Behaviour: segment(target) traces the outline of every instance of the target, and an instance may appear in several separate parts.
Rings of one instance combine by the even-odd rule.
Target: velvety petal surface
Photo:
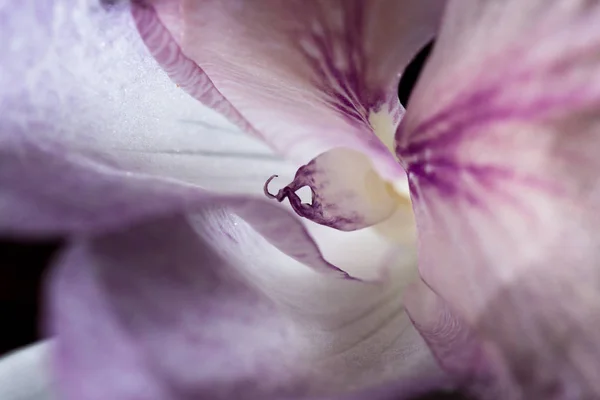
[[[600,3],[596,1],[451,1],[432,56],[411,99],[411,107],[396,135],[396,151],[408,172],[420,242],[420,271],[423,278],[449,312],[478,338],[494,371],[494,381],[487,384],[489,398],[532,399],[594,399],[600,397],[600,285],[599,177],[600,121]],[[440,327],[451,324],[419,312],[418,301],[411,301],[410,312],[429,334],[436,325],[440,343],[448,331]]]
[[[423,338],[442,368],[452,377],[455,384],[477,398],[495,398],[499,399],[512,398],[512,387],[507,388],[498,383],[498,375],[503,367],[494,364],[488,343],[437,294],[422,281],[418,281],[410,286],[406,291],[404,297],[405,304],[412,322]]]
[[[298,257],[324,271],[332,267],[322,256],[317,246],[297,219],[263,198],[263,184],[275,164],[286,171],[286,165],[264,146],[248,138],[224,119],[177,88],[159,68],[140,40],[128,7],[104,9],[94,2],[65,0],[40,2],[0,3],[0,12],[3,22],[0,43],[3,54],[1,81],[3,89],[0,99],[5,115],[0,124],[0,231],[11,234],[92,234],[113,229],[147,218],[177,212],[192,212],[207,202],[216,201],[233,206],[255,224],[255,228],[293,257]],[[206,192],[204,187],[230,196],[217,199]],[[284,226],[300,236],[281,234]]]
[[[2,210],[0,229],[4,234],[21,235],[96,235],[160,216],[182,213],[194,214],[213,204],[228,207],[250,223],[253,228],[286,254],[319,271],[347,278],[347,274],[324,259],[319,248],[301,222],[288,212],[260,198],[235,195],[217,195],[193,186],[188,186],[141,174],[134,174],[66,152],[62,148],[48,147],[40,148],[33,144],[18,140],[10,146],[3,147],[0,159],[0,206]]]
[[[128,170],[174,179],[220,192],[261,194],[264,181],[276,171],[286,179],[292,178],[297,165],[288,165],[266,146],[248,136],[218,113],[192,98],[168,78],[142,43],[127,4],[107,8],[94,1],[56,0],[22,1],[16,6],[11,2],[0,3],[0,13],[3,23],[0,29],[0,49],[2,53],[0,81],[2,88],[0,102],[4,115],[1,123],[3,140],[16,136],[41,144],[49,142],[63,147],[65,151],[75,152],[104,161]]]
[[[293,181],[296,166],[284,162],[271,150],[177,87],[158,66],[140,38],[128,7],[122,6],[104,8],[94,2],[57,0],[39,2],[1,3],[0,12],[6,23],[1,26],[0,44],[3,53],[1,81],[3,89],[0,99],[6,114],[0,123],[0,204],[3,208],[0,229],[16,232],[55,234],[100,231],[177,209],[189,210],[198,197],[195,188],[205,188],[218,193],[251,195],[264,198],[263,183],[276,172],[281,182]],[[336,263],[347,264],[360,276],[379,277],[379,271],[398,250],[398,242],[391,236],[363,230],[353,235],[351,244],[343,237],[325,231],[318,234],[328,240],[319,244],[329,257],[340,245],[355,248],[367,244],[371,251],[381,255],[377,260],[333,255]],[[201,99],[234,120],[225,107],[228,103],[208,81],[193,87],[199,90],[209,90],[220,108],[206,99]],[[374,199],[381,203],[368,221],[375,221],[393,209],[385,194]],[[305,253],[317,258],[314,243],[303,249],[289,241],[295,255]],[[412,231],[412,221],[401,218],[407,231]],[[254,222],[277,227],[279,222],[262,220]],[[369,180],[377,186],[381,181],[370,175]],[[335,236],[335,246],[329,244],[331,236]],[[400,214],[408,212],[405,204]],[[361,274],[371,269],[376,272]]]
[[[389,182],[406,182],[406,176],[391,153],[393,133],[404,111],[396,95],[398,79],[404,67],[433,34],[444,6],[444,1],[354,1],[326,2],[272,1],[249,3],[230,1],[161,1],[136,2],[133,11],[141,35],[157,60],[175,81],[204,103],[221,110],[246,131],[268,143],[276,151],[306,165],[297,173],[303,176],[281,190],[291,195],[292,206],[300,215],[318,223],[344,230],[360,229],[384,220],[393,213],[395,207],[371,207],[370,187],[359,178],[365,175],[373,175],[369,181],[380,180],[374,185],[383,187]],[[299,206],[293,196],[296,187],[308,181],[314,194],[313,203]],[[369,162],[356,162],[356,157],[339,157],[339,152],[330,156],[322,154],[339,146],[361,152]],[[336,179],[346,174],[350,163],[359,176],[352,182]],[[377,196],[385,203],[394,203],[395,193],[383,193]],[[228,105],[219,100],[222,93],[228,99]],[[219,92],[207,83],[209,78]]]
[[[57,362],[67,395],[75,399],[124,398],[140,394],[149,398],[183,398],[198,393],[209,393],[207,399],[230,398],[232,387],[239,396],[311,394],[326,396],[363,389],[389,382],[405,395],[438,383],[441,375],[424,344],[408,320],[399,297],[412,269],[393,270],[399,277],[379,286],[341,279],[349,275],[325,260],[308,231],[295,217],[273,202],[254,196],[255,189],[262,196],[264,177],[257,186],[249,176],[233,174],[231,183],[223,176],[234,169],[212,158],[216,150],[241,145],[244,136],[213,136],[196,141],[189,136],[200,125],[203,133],[238,129],[222,120],[204,119],[205,108],[172,85],[135,40],[133,21],[118,8],[106,10],[90,2],[20,2],[17,8],[0,2],[2,53],[10,55],[2,65],[2,106],[8,115],[0,123],[0,229],[3,233],[67,235],[74,241],[54,277],[49,325],[58,336]],[[194,216],[201,238],[186,224],[169,219],[182,214]],[[221,339],[221,349],[208,370],[204,363]],[[383,262],[390,263],[387,253],[371,248]],[[385,249],[397,249],[397,243],[388,241]],[[417,388],[406,382],[419,376]],[[202,114],[201,123],[186,117]],[[225,242],[242,246],[227,249]],[[394,253],[394,261],[407,261]],[[375,266],[373,259],[361,267]],[[254,171],[247,164],[243,173]],[[191,131],[178,131],[183,125]]]
[[[445,384],[443,376],[405,314],[396,285],[379,286],[322,277],[298,264],[292,264],[239,218],[218,208],[204,210],[189,222],[177,217],[136,226],[126,231],[92,240],[76,240],[61,258],[50,287],[50,329],[57,337],[56,368],[66,400],[127,399],[138,396],[148,399],[240,399],[345,398],[358,398],[354,391],[371,398],[404,398]],[[281,263],[288,263],[288,271],[283,273]]]

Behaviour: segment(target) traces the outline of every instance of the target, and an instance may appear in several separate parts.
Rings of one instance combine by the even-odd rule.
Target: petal
[[[0,223],[0,231],[10,234],[49,235],[96,235],[160,216],[181,212],[195,213],[215,204],[229,207],[252,224],[254,228],[285,253],[303,263],[322,272],[344,277],[349,276],[325,260],[316,244],[300,221],[288,212],[263,199],[252,196],[228,195],[218,195],[195,187],[117,169],[107,165],[66,152],[60,148],[45,146],[41,148],[31,143],[19,141],[11,146],[0,148],[0,207],[3,213]]]
[[[63,257],[50,287],[51,332],[58,336],[55,357],[59,380],[66,399],[123,399],[142,395],[145,399],[184,398],[238,399],[303,398],[348,393],[384,383],[415,391],[409,381],[416,378],[423,388],[444,386],[444,378],[433,362],[428,351],[406,317],[395,285],[380,286],[320,277],[279,253],[240,219],[220,209],[211,209],[196,217],[193,222],[195,230],[185,221],[177,217],[136,226],[130,230],[91,241],[77,241]],[[378,398],[388,398],[391,389],[381,391]]]
[[[86,233],[110,230],[122,225],[183,209],[191,210],[196,202],[207,198],[193,189],[199,186],[215,192],[262,196],[263,183],[275,171],[284,179],[292,179],[295,167],[281,162],[268,148],[238,132],[237,128],[184,94],[171,83],[146,51],[134,28],[128,9],[111,8],[108,12],[91,3],[66,4],[64,0],[45,3],[19,3],[19,7],[2,6],[0,10],[12,24],[3,25],[0,45],[7,56],[2,65],[6,72],[0,75],[5,88],[0,97],[3,109],[10,111],[0,123],[0,205],[3,211],[0,229],[13,233]],[[330,263],[323,261],[318,248],[297,221],[292,221],[302,240],[287,240],[276,246],[322,269]],[[371,251],[381,248],[382,256],[377,263],[363,262],[356,269],[376,271],[365,276],[376,279],[391,254],[398,252],[393,242],[373,240],[378,236],[368,233]],[[286,225],[287,217],[275,223],[265,235],[275,242],[281,242],[279,224]],[[270,207],[256,213],[253,224],[269,225],[267,220],[255,221],[274,209]],[[174,187],[177,182],[193,185]],[[156,181],[152,177],[169,179]]]
[[[142,36],[152,53],[173,79],[202,102],[218,109],[248,132],[265,141],[278,152],[306,164],[296,175],[306,175],[306,170],[319,169],[305,178],[314,183],[312,189],[316,198],[312,207],[300,206],[300,202],[292,197],[292,206],[300,215],[322,224],[344,230],[358,229],[383,221],[395,210],[390,206],[371,208],[367,206],[372,200],[359,182],[336,183],[332,188],[330,183],[347,172],[347,164],[340,164],[339,155],[325,155],[331,149],[343,147],[363,153],[373,164],[361,162],[360,175],[371,175],[375,169],[382,178],[374,186],[384,187],[389,182],[405,182],[405,174],[390,152],[393,133],[403,111],[396,94],[398,78],[412,57],[432,36],[444,5],[443,1],[433,1],[424,6],[422,1],[352,2],[312,2],[308,6],[302,2],[278,1],[260,2],[251,6],[233,2],[167,2],[158,0],[134,5],[133,13]],[[352,200],[340,205],[340,193],[351,193]],[[386,195],[383,202],[391,204],[395,196]],[[291,193],[293,189],[286,187],[284,191]]]
[[[511,399],[597,398],[600,394],[600,364],[598,252],[599,158],[600,63],[598,59],[600,6],[597,2],[532,1],[525,5],[517,0],[500,3],[473,0],[452,2],[429,63],[411,99],[411,108],[397,133],[397,152],[408,171],[420,240],[420,271],[424,280],[480,338],[490,344],[486,355],[494,362],[498,387],[511,388]]]
[[[194,63],[207,74],[214,85],[264,139],[281,152],[307,162],[316,155],[341,145],[380,155],[383,148],[372,131],[374,113],[383,110],[379,117],[400,112],[396,91],[398,76],[416,53],[434,34],[444,2],[432,1],[425,8],[422,2],[315,2],[308,5],[302,2],[270,1],[249,5],[229,1],[179,2],[154,1],[151,8],[135,7],[134,14],[141,33],[150,49],[167,71],[177,74],[177,68]],[[394,123],[390,116],[389,127]]]
[[[95,157],[133,172],[141,172],[182,181],[216,191],[231,193],[252,193],[261,196],[263,183],[275,170],[291,179],[297,166],[286,164],[262,143],[249,137],[217,113],[193,99],[171,81],[153,59],[140,38],[128,7],[120,6],[104,9],[95,2],[75,2],[68,0],[21,2],[17,6],[7,3],[0,4],[0,14],[3,21],[10,21],[0,27],[0,49],[2,53],[0,83],[3,88],[0,101],[4,116],[0,125],[0,139],[26,138],[36,143],[53,142],[69,151]]]
[[[494,366],[484,340],[464,321],[450,307],[445,301],[436,294],[422,281],[418,281],[409,287],[404,296],[405,304],[412,322],[421,335],[444,370],[453,376],[454,380],[458,387],[467,388],[471,394],[476,394],[478,398],[490,398],[505,399],[512,398],[512,393],[510,389],[497,386],[497,380],[494,375],[500,371],[494,371]]]
[[[1,26],[0,44],[3,54],[1,82],[4,86],[0,99],[5,116],[0,123],[0,231],[11,234],[86,234],[104,232],[148,218],[184,210],[193,211],[211,201],[221,201],[232,206],[283,251],[322,271],[340,271],[323,259],[317,246],[297,219],[261,199],[263,184],[275,168],[289,168],[256,141],[252,142],[228,122],[177,89],[154,62],[138,36],[128,9],[113,8],[108,12],[97,5],[81,2],[76,5],[64,1],[41,3],[19,3],[18,7],[0,4],[1,19],[11,22]],[[230,196],[216,199],[199,188],[208,187],[215,192],[226,193]],[[280,234],[293,226],[291,235]]]
[[[4,400],[51,400],[54,398],[48,371],[48,365],[49,343],[42,342],[17,351],[4,356],[0,359],[0,397]]]
[[[308,231],[318,244],[323,256],[330,262],[343,268],[350,275],[366,282],[381,282],[390,279],[395,279],[404,284],[408,284],[418,278],[417,269],[416,244],[416,232],[413,214],[411,207],[400,206],[388,219],[369,228],[357,230],[349,232],[332,229],[324,225],[312,224],[305,225]]]

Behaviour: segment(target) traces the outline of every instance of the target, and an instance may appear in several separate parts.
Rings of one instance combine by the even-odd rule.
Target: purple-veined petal
[[[134,13],[141,35],[157,59],[176,81],[191,82],[191,77],[204,74],[250,125],[253,133],[263,138],[282,154],[288,154],[305,164],[320,153],[342,145],[374,155],[387,155],[380,151],[391,144],[391,136],[379,141],[372,131],[373,113],[383,111],[378,117],[389,116],[388,127],[398,122],[402,110],[396,95],[398,78],[412,57],[434,34],[444,3],[440,1],[421,2],[407,1],[300,2],[270,1],[251,3],[208,1],[158,1],[139,2]],[[209,103],[216,95],[208,89],[201,93],[193,92],[202,102]],[[188,83],[190,91],[197,90],[200,85]],[[386,159],[394,164],[392,156]]]
[[[133,172],[141,172],[185,182],[211,190],[228,193],[250,193],[261,196],[264,181],[278,169],[281,175],[291,179],[297,166],[286,163],[258,140],[253,139],[216,112],[196,101],[170,80],[148,51],[140,37],[128,7],[122,5],[105,9],[95,2],[67,0],[21,2],[16,6],[7,2],[1,5],[2,24],[0,38],[0,49],[4,55],[0,63],[1,107],[4,113],[1,136],[22,135],[37,143],[54,142],[69,151],[96,157]]]
[[[76,241],[62,259],[50,285],[51,330],[57,337],[56,365],[66,400],[125,399],[138,394],[149,400],[169,398],[253,399],[310,398],[318,395],[332,398],[382,384],[415,379],[422,385],[445,385],[443,376],[405,314],[395,285],[378,286],[321,277],[299,265],[295,267],[240,219],[216,207],[197,215],[190,224],[178,217],[139,225],[123,232],[97,239]],[[292,272],[282,273],[281,263],[287,263]],[[412,393],[399,392],[399,398]]]
[[[405,315],[400,298],[405,279],[390,279],[381,286],[323,277],[305,268],[311,264],[310,256],[319,251],[307,245],[307,235],[297,220],[281,218],[278,213],[288,213],[262,199],[255,200],[205,193],[194,187],[187,187],[137,174],[132,176],[111,167],[84,159],[85,165],[77,164],[81,159],[68,153],[51,154],[48,148],[26,147],[21,142],[21,147],[5,154],[21,156],[21,164],[2,156],[4,163],[3,196],[16,191],[11,203],[3,203],[3,209],[12,211],[3,215],[2,223],[19,232],[25,230],[80,234],[78,241],[164,215],[171,215],[182,209],[192,214],[199,229],[213,228],[203,234],[204,240],[212,244],[215,252],[225,252],[242,274],[251,274],[253,287],[258,287],[289,314],[294,316],[297,325],[303,329],[299,343],[301,355],[330,353],[328,359],[310,358],[310,371],[318,364],[327,372],[310,381],[325,385],[323,392],[357,384],[356,389],[389,380],[392,387],[375,389],[382,396],[390,390],[402,390],[399,395],[426,390],[428,386],[412,386],[412,378],[420,385],[443,385],[439,373]],[[69,301],[57,305],[53,312],[62,313],[72,319],[66,322],[53,319],[58,337],[77,358],[89,356],[76,340],[59,329],[72,329],[98,346],[90,348],[110,357],[109,348],[126,358],[131,354],[110,336],[111,323],[94,312],[92,335],[83,328],[91,314],[70,307],[85,306],[86,296],[96,296],[94,291],[78,280],[73,291],[56,289],[58,295],[70,293]],[[177,244],[173,251],[182,256],[186,238],[178,234],[177,225],[155,220],[151,225],[153,233],[146,243],[143,229],[134,229],[127,234],[127,241],[121,234],[114,238],[116,256],[132,255],[129,279],[145,286],[149,271],[145,259],[169,262],[178,258],[158,243]],[[68,366],[76,369],[77,374],[68,374],[87,390],[107,394],[94,386],[96,377],[103,382],[102,390],[122,390],[121,384],[134,384],[138,378],[145,382],[144,369],[137,364],[114,365],[118,358],[108,360],[107,370],[98,371],[101,359],[94,354],[92,366],[78,364],[77,360],[68,359]],[[304,252],[297,255],[303,264],[297,263],[273,248],[255,230],[278,243],[279,248],[290,254],[294,252],[280,246],[285,244]],[[168,294],[149,284],[153,297],[159,301],[171,299]],[[172,276],[167,272],[156,280],[158,285],[168,285],[177,275],[174,270]],[[144,351],[162,351],[160,344],[152,341]],[[221,210],[227,206],[252,224]],[[160,321],[164,330],[177,329],[178,324],[169,326],[168,321]],[[205,360],[199,354],[212,348],[206,346],[198,349],[199,364]],[[75,271],[86,271],[84,264],[72,266]],[[150,383],[140,393],[146,394],[155,387]],[[204,248],[191,237],[195,251]],[[142,318],[145,311],[141,310],[129,318]],[[393,384],[405,372],[408,380]],[[124,379],[112,380],[111,372]],[[155,388],[160,399],[162,388]],[[325,264],[323,272],[333,268]],[[225,294],[234,295],[225,286]],[[353,391],[350,398],[360,398]],[[136,243],[138,235],[144,243]],[[197,260],[199,266],[206,258]],[[117,281],[125,285],[124,278]],[[146,303],[142,297],[140,307]]]
[[[600,346],[599,225],[600,116],[600,3],[595,1],[506,1],[472,1],[451,1],[433,53],[411,98],[411,107],[396,135],[396,151],[408,172],[419,236],[421,277],[483,343],[483,353],[491,366],[496,381],[489,383],[491,399],[500,387],[505,399],[592,399],[600,396]]]
[[[0,43],[3,54],[1,81],[3,89],[0,99],[5,115],[0,124],[0,230],[12,234],[89,234],[109,230],[147,218],[179,211],[193,212],[196,205],[211,201],[222,201],[235,206],[262,233],[293,257],[324,271],[333,267],[321,257],[318,247],[297,219],[270,205],[264,205],[263,185],[273,168],[289,168],[265,147],[249,139],[232,125],[178,89],[166,76],[148,53],[139,37],[128,8],[105,10],[93,3],[64,1],[19,3],[18,7],[0,3],[3,22]],[[215,192],[243,197],[213,198],[200,188],[208,188]],[[291,235],[281,235],[285,227],[294,227]],[[271,214],[269,220],[256,218]]]
[[[2,13],[11,24],[4,25],[0,41],[4,54],[9,54],[2,64],[2,108],[8,112],[1,122],[2,164],[4,194],[2,227],[9,230],[79,232],[87,229],[100,230],[118,225],[128,213],[141,218],[175,207],[187,207],[187,197],[170,194],[168,200],[155,193],[164,189],[151,189],[144,196],[134,197],[129,191],[119,190],[118,177],[126,177],[118,171],[144,175],[126,184],[135,187],[143,186],[155,176],[202,187],[216,192],[263,196],[263,184],[275,170],[280,176],[281,183],[293,179],[295,167],[282,161],[265,146],[243,134],[234,126],[178,89],[157,66],[139,38],[128,10],[116,8],[107,11],[92,3],[51,2],[20,3],[19,7],[3,6]],[[101,177],[93,190],[81,185],[82,180],[94,179],[79,171],[79,164],[92,166]],[[396,252],[394,243],[369,240],[370,246],[380,248],[383,256],[374,271],[379,270],[387,255]],[[100,196],[107,191],[103,184],[105,172],[113,179],[112,196]],[[143,202],[147,195],[161,200]],[[373,265],[363,264],[360,269],[365,270]],[[45,160],[36,164],[37,156]],[[112,167],[105,171],[105,163]],[[191,186],[183,191],[194,191]]]
[[[222,193],[263,196],[263,185],[274,169],[281,174],[280,179],[292,179],[294,167],[281,161],[266,147],[242,134],[235,127],[177,89],[160,70],[139,39],[128,9],[112,8],[107,11],[93,3],[58,1],[2,6],[2,13],[11,24],[3,25],[4,33],[0,38],[4,54],[9,54],[2,65],[4,90],[1,99],[6,114],[0,129],[1,169],[0,202],[3,211],[0,228],[11,233],[73,234],[105,231],[158,214],[167,214],[176,210],[193,210],[199,187]],[[272,240],[287,242],[276,246],[320,270],[331,264],[322,260],[318,247],[295,220],[291,222],[302,240],[286,239],[279,234],[288,217],[275,210],[283,219],[253,221],[260,231]],[[381,277],[380,272],[398,252],[397,243],[388,239],[380,240],[378,232],[360,232],[353,236],[351,248],[355,249],[368,243],[369,250],[378,254],[377,260],[334,256],[337,262],[352,264],[351,268],[358,276]],[[332,243],[318,243],[328,253],[336,253],[335,246],[348,247],[348,241],[338,236]],[[249,221],[253,213],[245,212]],[[158,182],[152,178],[168,178]],[[335,234],[319,234],[328,238]]]
[[[182,184],[180,176],[163,173],[165,163],[154,169],[147,168],[156,161],[149,151],[145,151],[152,162],[138,164],[136,158],[114,157],[111,141],[104,149],[98,144],[108,132],[121,139],[118,128],[127,133],[139,128],[139,123],[111,125],[113,117],[128,114],[122,109],[115,108],[112,97],[103,95],[103,90],[112,95],[116,93],[109,83],[93,87],[100,92],[97,97],[76,97],[78,85],[72,86],[66,79],[67,91],[45,91],[43,85],[33,85],[46,81],[33,74],[19,75],[19,68],[14,68],[15,85],[2,100],[11,110],[1,127],[0,148],[2,152],[0,174],[1,229],[3,233],[68,234],[78,243],[86,236],[91,243],[98,243],[90,237],[122,229],[140,222],[178,213],[203,214],[216,205],[229,207],[244,219],[235,222],[242,224],[248,221],[252,227],[283,252],[302,262],[295,267],[304,274],[312,274],[304,269],[307,265],[324,272],[332,272],[338,276],[347,276],[324,260],[305,228],[279,208],[248,196],[227,196],[211,194],[200,188],[204,183],[183,178],[188,184]],[[412,346],[421,343],[409,323],[397,298],[377,302],[377,311],[371,307],[364,293],[358,293],[353,304],[343,297],[348,290],[320,288],[325,304],[314,304],[308,312],[315,310],[324,314],[315,316],[296,312],[296,316],[303,324],[312,319],[314,330],[304,331],[305,348],[302,353],[323,354],[332,342],[327,339],[335,337],[338,353],[325,360],[311,360],[310,367],[317,363],[330,373],[321,375],[313,381],[316,386],[323,385],[322,391],[346,389],[347,381],[358,387],[396,379],[405,374],[438,379],[439,373],[422,345]],[[21,9],[15,8],[14,16],[35,15],[40,18],[52,17],[48,37],[40,35],[43,56],[33,61],[34,69],[58,88],[62,71],[73,83],[86,84],[72,69],[51,71],[57,59],[53,43],[63,43],[67,48],[69,35],[62,31],[57,35],[56,27],[74,17],[76,28],[87,29],[87,14],[99,13],[100,9],[71,7],[71,2],[54,3],[45,3],[47,7],[42,14],[16,13]],[[101,371],[116,379],[102,380],[101,389],[118,391],[137,382],[148,383],[137,394],[147,394],[161,397],[167,387],[158,387],[163,381],[146,381],[146,371],[136,358],[160,353],[164,348],[150,346],[155,343],[152,337],[144,353],[128,351],[119,341],[108,341],[95,355],[109,355],[109,350],[118,351],[116,356],[125,358],[125,364],[115,365],[116,357]],[[149,249],[163,249],[152,241],[148,249],[136,249],[129,279],[136,280],[148,272],[137,256],[154,254],[153,261],[161,264],[168,251],[154,253]],[[78,307],[76,302],[61,305],[52,311],[74,319],[63,323],[53,318],[55,330],[70,328],[69,322],[74,321],[76,330],[80,333],[86,332],[80,324],[87,324],[89,315],[68,311],[70,306]],[[97,280],[77,281],[73,293],[83,301],[86,294],[95,301],[98,292],[94,290]],[[98,318],[96,328],[84,340],[108,340],[102,335],[94,336],[105,328],[110,335],[112,327],[109,314],[105,320]],[[171,378],[187,387],[189,375],[177,368],[172,375],[168,369],[158,373],[170,383]],[[13,53],[13,38],[24,39],[15,48],[30,46],[30,36],[9,36],[9,46],[14,64],[6,64],[12,67],[19,64],[19,51]],[[156,223],[155,230],[161,232],[169,243],[178,238],[176,229],[165,223]],[[69,375],[93,378],[98,364],[85,364]],[[394,326],[374,332],[378,319],[384,322],[406,326],[409,334],[402,336]],[[99,54],[88,48],[79,48],[75,42],[72,51],[80,51],[83,57],[68,65],[76,65],[88,57],[92,60]],[[123,241],[113,256],[126,257],[138,238],[131,238],[132,241]],[[352,332],[350,336],[324,333],[332,325],[350,323],[344,330]],[[351,320],[333,320],[322,311],[337,304],[352,308],[330,312],[338,318],[348,316]],[[124,314],[135,323],[155,315],[151,313],[128,313],[126,309]],[[76,357],[86,356],[67,335],[68,350]],[[281,274],[290,274],[283,266],[293,261],[274,250],[282,259],[272,269],[282,268]],[[95,381],[84,379],[76,383],[84,388],[74,388],[88,394]],[[368,290],[378,296],[386,292],[377,286],[357,286],[359,292]],[[314,296],[300,296],[302,287],[293,291],[286,291],[286,299],[290,293],[296,293],[299,300],[317,300]],[[358,324],[354,318],[362,306],[367,321]],[[290,309],[297,309],[302,302],[279,300]],[[14,18],[16,26],[38,27],[35,23],[26,25],[21,18]],[[135,136],[129,143],[154,145]],[[78,117],[69,120],[64,114],[66,108]],[[161,325],[161,329],[170,332],[178,326]],[[336,294],[344,301],[334,302],[327,297]],[[167,282],[178,278],[173,270],[173,275],[165,276]],[[90,269],[82,269],[82,276],[89,278]],[[391,294],[397,297],[401,291],[390,287]],[[70,49],[61,49],[59,60]],[[120,375],[109,375],[118,371],[131,372]],[[95,37],[78,33],[77,38]],[[112,41],[108,49],[120,47]],[[94,71],[92,64],[81,69]],[[21,82],[28,82],[29,87],[19,87]],[[65,335],[59,333],[59,341],[65,340]],[[25,51],[21,54],[39,54],[35,52]],[[166,298],[155,293],[155,299]],[[182,254],[173,254],[172,261]],[[195,354],[204,354],[205,347]],[[316,282],[323,278],[313,275]],[[165,141],[171,144],[171,139],[167,136]],[[69,271],[78,271],[76,265]],[[2,14],[9,18],[14,14]],[[153,139],[154,133],[145,139]],[[282,289],[278,282],[274,287]],[[347,281],[335,280],[336,284]],[[223,363],[232,363],[231,358]],[[61,106],[71,104],[73,108]],[[51,68],[45,68],[46,61]],[[200,356],[199,363],[205,360]]]
[[[394,212],[394,206],[370,208],[372,197],[361,180],[343,185],[336,178],[345,174],[354,157],[339,157],[338,153],[328,156],[326,152],[341,146],[363,153],[370,162],[360,162],[359,176],[372,175],[370,181],[381,187],[406,180],[404,172],[391,153],[393,133],[404,111],[396,96],[398,77],[411,58],[432,36],[444,5],[443,1],[422,2],[410,1],[374,1],[315,2],[273,1],[253,3],[203,1],[199,2],[150,1],[134,3],[133,14],[141,34],[152,53],[173,79],[200,101],[222,112],[249,133],[265,141],[278,152],[306,164],[298,173],[304,182],[295,181],[281,190],[287,193],[294,210],[315,222],[343,230],[360,229],[384,220]],[[300,206],[291,187],[311,181],[314,204]],[[388,205],[395,201],[396,193],[385,193],[380,199]]]

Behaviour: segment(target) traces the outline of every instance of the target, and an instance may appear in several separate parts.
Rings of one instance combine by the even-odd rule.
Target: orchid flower
[[[53,340],[49,357],[55,392],[64,400],[136,399],[408,399],[435,390],[461,388],[482,399],[594,399],[600,396],[598,231],[600,70],[600,2],[593,0],[434,0],[322,1],[156,0],[103,4],[82,0],[32,0],[19,3],[0,2],[1,36],[0,229],[4,234],[35,236],[61,235],[69,239],[47,279],[45,331]],[[437,42],[405,111],[395,93],[400,77],[413,56],[435,36]]]

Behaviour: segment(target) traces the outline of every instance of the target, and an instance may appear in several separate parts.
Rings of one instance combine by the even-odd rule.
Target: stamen
[[[279,175],[272,175],[265,183],[263,190],[265,194],[268,198],[278,200],[276,201],[281,202],[287,198],[293,210],[299,215],[310,219],[315,218],[316,210],[320,210],[317,204],[304,204],[296,193],[295,191],[305,186],[305,184],[298,182],[303,180],[297,177],[291,184],[279,190],[276,195],[272,194],[268,189],[268,186],[272,180]],[[302,168],[298,171],[303,172]],[[301,172],[298,176],[302,177]]]
[[[264,194],[269,198],[271,199],[275,199],[279,200],[278,197],[278,196],[271,194],[269,190],[268,191],[268,186],[273,179],[278,177],[278,175],[273,175],[269,178],[268,178],[263,187]]]

